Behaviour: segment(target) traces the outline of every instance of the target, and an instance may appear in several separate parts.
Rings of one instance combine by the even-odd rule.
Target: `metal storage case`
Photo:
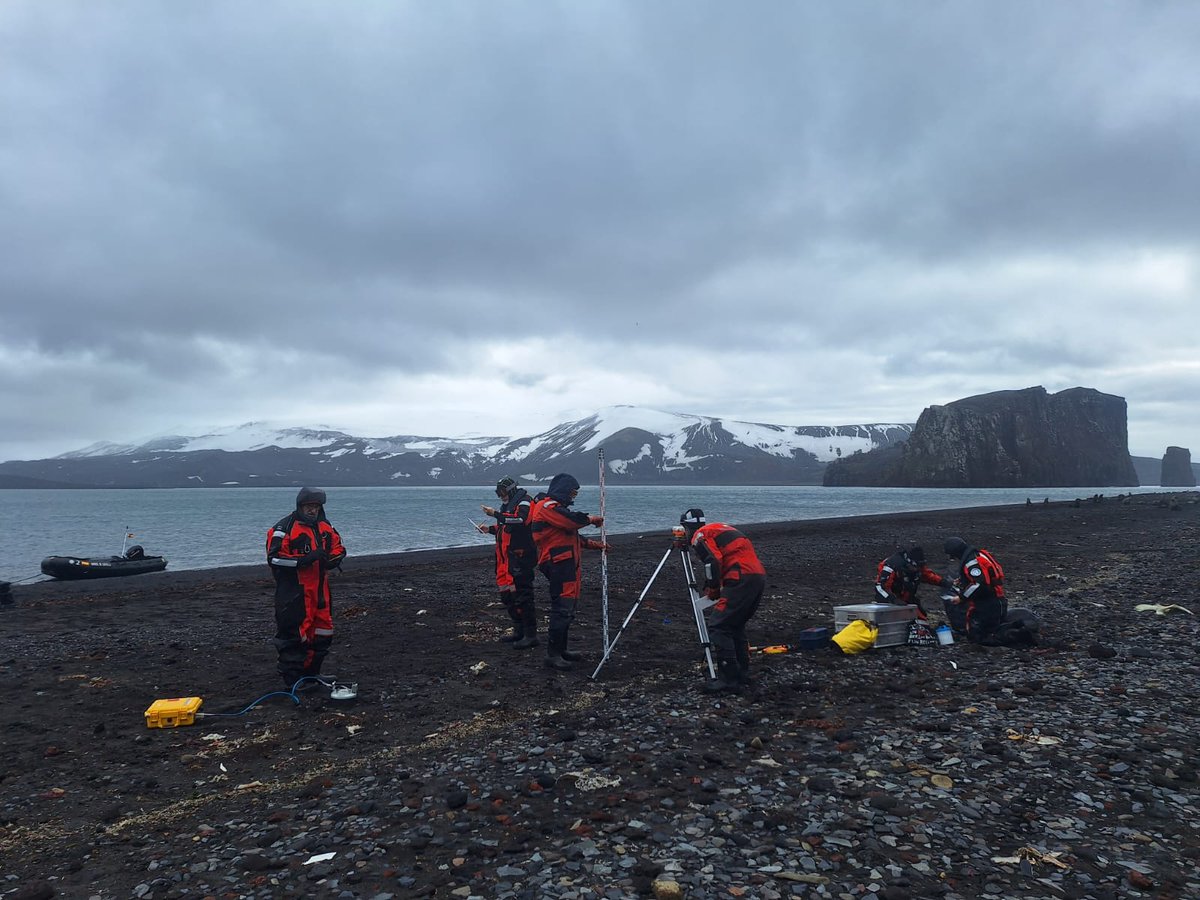
[[[862,619],[876,625],[878,629],[875,647],[903,646],[907,644],[909,624],[917,618],[917,607],[913,605],[903,605],[867,603],[834,607],[835,632],[839,631],[852,621]]]

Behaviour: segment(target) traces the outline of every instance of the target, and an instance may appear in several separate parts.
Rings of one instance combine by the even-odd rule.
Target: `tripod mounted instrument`
[[[671,543],[613,639],[608,645],[603,656],[591,677],[594,681],[611,654],[621,636],[630,624],[635,614],[671,555],[676,553],[680,559],[693,611],[698,636],[705,658],[710,679],[716,677],[707,625],[703,614],[705,610],[716,602],[701,595],[698,588],[689,548],[686,530],[682,524],[672,527]]]

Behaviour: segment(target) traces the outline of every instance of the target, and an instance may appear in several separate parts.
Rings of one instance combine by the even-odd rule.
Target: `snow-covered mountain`
[[[264,423],[251,423],[194,436],[169,435],[126,445],[99,443],[46,460],[0,463],[0,474],[75,485],[118,486],[320,485],[481,484],[509,473],[535,485],[562,471],[574,472],[583,482],[594,480],[598,449],[604,449],[608,480],[614,483],[723,483],[728,484],[819,483],[825,464],[840,457],[906,440],[913,427],[907,423],[830,426],[786,426],[736,421],[617,405],[530,437],[434,437],[407,435],[362,437],[327,428],[276,428]]]
[[[142,455],[164,452],[194,452],[206,450],[220,450],[228,452],[248,452],[271,448],[288,449],[323,449],[340,442],[366,441],[370,444],[369,452],[396,454],[411,451],[431,453],[442,449],[471,451],[478,445],[490,445],[506,442],[509,438],[486,437],[480,438],[435,438],[412,436],[396,436],[385,438],[361,438],[323,426],[311,427],[280,427],[262,422],[249,422],[241,425],[215,429],[198,436],[168,435],[154,437],[132,444],[101,442],[59,455],[54,459],[79,459],[93,457]]]

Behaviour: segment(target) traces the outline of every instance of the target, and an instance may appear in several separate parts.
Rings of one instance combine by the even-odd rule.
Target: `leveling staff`
[[[745,631],[746,624],[756,613],[765,589],[765,570],[758,558],[750,541],[737,529],[722,523],[707,523],[702,509],[692,508],[681,514],[680,524],[684,526],[691,546],[703,568],[704,594],[716,601],[708,622],[709,637],[717,662],[718,676],[703,688],[709,693],[736,692],[749,680],[749,651]]]
[[[278,651],[278,671],[289,690],[301,677],[318,675],[333,638],[328,571],[339,566],[347,554],[338,533],[326,518],[324,507],[327,495],[322,490],[305,487],[297,494],[295,511],[278,522],[267,534],[267,560],[276,582],[275,603],[276,635],[274,641]]]

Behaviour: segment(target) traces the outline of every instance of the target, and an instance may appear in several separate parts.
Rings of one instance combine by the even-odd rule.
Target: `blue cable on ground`
[[[303,676],[294,683],[290,690],[273,691],[260,697],[238,712],[234,713],[196,713],[196,717],[241,717],[258,705],[268,699],[275,696],[283,696],[291,698],[294,703],[299,705],[301,701],[295,693],[302,683],[308,681],[314,681],[321,685],[328,686],[327,682],[319,676]]]

